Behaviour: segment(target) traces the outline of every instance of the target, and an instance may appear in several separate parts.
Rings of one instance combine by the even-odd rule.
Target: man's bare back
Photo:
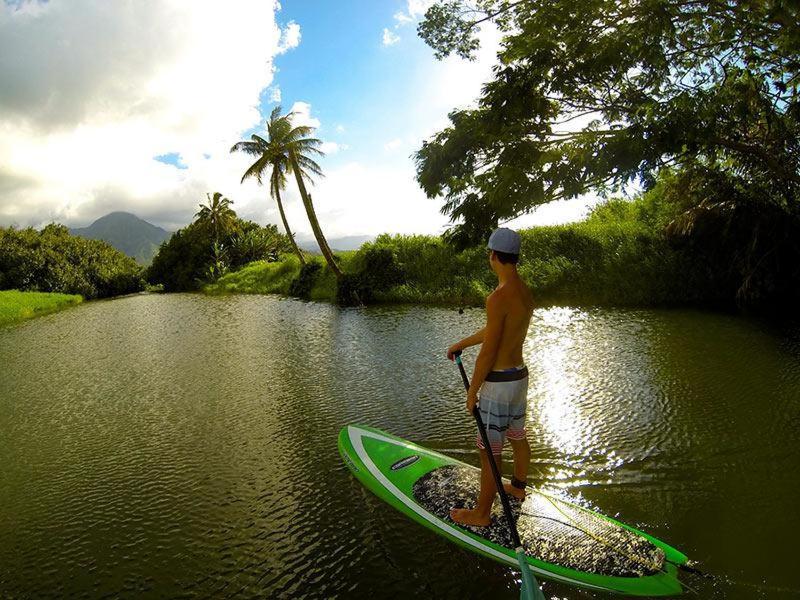
[[[527,335],[534,306],[533,295],[522,279],[518,276],[499,285],[492,293],[490,297],[497,297],[498,303],[502,308],[504,313],[502,332],[494,363],[492,367],[493,370],[502,370],[520,366],[524,363],[522,353],[523,345]]]

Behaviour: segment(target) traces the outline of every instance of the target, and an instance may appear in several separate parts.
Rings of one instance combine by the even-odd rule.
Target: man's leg
[[[488,526],[491,521],[491,510],[497,490],[489,461],[489,455],[485,449],[480,449],[481,465],[480,489],[476,509],[451,509],[450,516],[454,521],[465,525],[480,526]],[[502,463],[502,455],[498,454],[493,457],[500,471]]]
[[[513,439],[509,437],[509,441],[512,447],[513,453],[514,477],[518,480],[523,482],[527,481],[527,475],[530,459],[531,450],[527,438],[517,439]],[[525,490],[516,488],[510,484],[504,484],[504,488],[506,492],[521,500],[525,498]]]

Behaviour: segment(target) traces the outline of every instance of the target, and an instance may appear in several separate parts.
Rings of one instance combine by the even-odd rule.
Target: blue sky
[[[415,34],[415,23],[396,29],[393,15],[406,9],[405,2],[389,0],[336,2],[317,0],[290,0],[283,3],[279,19],[284,22],[294,21],[301,25],[302,40],[299,46],[275,60],[276,69],[275,84],[280,87],[284,106],[290,107],[295,101],[309,102],[321,123],[319,133],[349,146],[346,156],[331,157],[329,165],[346,160],[366,160],[383,150],[384,143],[403,137],[420,126],[414,115],[420,108],[415,101],[416,91],[425,86],[424,75],[426,68],[436,62],[431,51]],[[401,39],[393,45],[385,47],[382,42],[383,28],[392,28]],[[273,105],[266,93],[262,113],[267,114]],[[344,127],[344,132],[336,132],[336,125]],[[385,139],[376,139],[376,132],[380,132]]]
[[[452,108],[468,105],[478,98],[481,84],[488,80],[499,40],[496,31],[483,31],[483,47],[476,65],[453,56],[443,62],[435,59],[433,52],[416,34],[417,23],[425,6],[424,2],[408,2],[400,0],[333,2],[317,0],[288,0],[278,16],[284,24],[293,21],[300,25],[302,33],[300,45],[275,59],[276,73],[273,85],[280,88],[282,103],[287,108],[297,101],[309,103],[320,122],[318,137],[343,145],[343,149],[322,160],[325,169],[335,169],[354,163],[384,167],[413,179],[413,161],[410,157],[427,137],[447,124],[446,115]],[[551,206],[516,221],[511,226],[559,222],[580,217],[585,211],[586,202],[580,200]],[[413,205],[418,215],[415,222],[419,232],[434,233],[442,231],[448,221],[437,212],[442,201],[424,199],[418,190]],[[365,232],[357,228],[349,233],[375,233],[392,227],[390,222]],[[265,93],[262,113],[267,114],[273,105]],[[390,32],[391,46],[383,43],[386,29]],[[410,232],[401,226],[398,231]]]
[[[284,111],[296,110],[298,122],[314,125],[328,155],[320,160],[325,175],[311,191],[319,218],[329,237],[391,233],[441,233],[448,222],[440,213],[441,199],[427,200],[415,182],[412,155],[428,137],[447,125],[447,112],[475,101],[494,64],[500,36],[492,27],[481,31],[482,49],[473,63],[452,57],[440,62],[415,33],[429,0],[284,0],[230,0],[218,3],[187,3],[182,0],[163,0],[125,5],[99,0],[22,0],[12,5],[0,1],[0,55],[14,55],[15,62],[0,62],[0,130],[0,224],[39,225],[54,221],[80,227],[111,211],[125,210],[173,231],[187,224],[207,194],[218,191],[232,199],[238,215],[263,223],[280,223],[277,208],[265,189],[253,182],[239,183],[249,157],[229,154],[230,145],[262,129],[279,93]],[[517,226],[577,219],[586,211],[585,201],[551,205],[510,225]],[[301,241],[312,236],[297,190],[290,184],[283,195],[288,218]]]

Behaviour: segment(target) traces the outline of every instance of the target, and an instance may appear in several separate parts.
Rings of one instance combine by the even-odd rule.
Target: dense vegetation
[[[263,227],[250,221],[239,219],[230,207],[231,202],[217,194],[209,199],[209,204],[201,207],[194,222],[174,234],[162,244],[147,273],[150,283],[163,285],[165,292],[191,291],[253,261],[277,259],[278,253],[292,250],[292,245],[287,236],[279,233],[274,225]]]
[[[477,243],[498,223],[553,200],[618,189],[637,181],[649,190],[661,180],[663,197],[673,204],[672,219],[664,225],[666,234],[707,266],[708,275],[726,288],[725,294],[742,305],[766,308],[798,301],[800,207],[800,5],[782,0],[751,1],[611,0],[578,3],[571,0],[439,0],[427,12],[418,32],[440,58],[453,52],[471,58],[478,46],[475,34],[481,22],[493,21],[505,34],[493,77],[484,87],[477,107],[451,112],[451,125],[423,144],[417,155],[418,181],[429,196],[444,198],[443,210],[456,224],[448,235],[462,246]]]
[[[80,303],[83,298],[79,295],[72,295],[53,293],[29,292],[22,292],[15,290],[0,291],[0,326],[57,311]]]
[[[584,221],[567,225],[538,227],[522,231],[522,260],[518,270],[532,288],[539,302],[544,304],[661,305],[698,305],[733,306],[732,277],[725,278],[724,270],[699,256],[695,249],[676,242],[665,233],[665,223],[674,220],[673,204],[666,194],[666,182],[633,201],[617,199],[601,205]],[[439,236],[393,236],[383,235],[356,251],[337,255],[345,274],[337,281],[320,260],[301,266],[295,258],[286,256],[276,263],[255,263],[223,277],[204,289],[209,293],[281,293],[308,299],[334,301],[347,304],[354,302],[353,290],[363,302],[404,302],[461,305],[481,305],[497,282],[488,265],[488,254],[482,244],[458,250]]]
[[[0,228],[0,290],[15,289],[25,291],[54,292],[80,295],[87,299],[112,296],[140,291],[144,286],[141,269],[134,260],[102,241],[91,240],[71,235],[64,225],[50,224],[40,231],[30,228],[19,230],[12,228]]]

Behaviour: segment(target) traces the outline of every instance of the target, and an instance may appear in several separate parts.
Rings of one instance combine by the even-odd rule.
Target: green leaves
[[[793,214],[797,212],[800,183],[800,95],[800,13],[796,4],[776,0],[743,2],[655,0],[564,0],[515,2],[448,0],[431,6],[418,30],[439,58],[454,52],[469,57],[477,50],[475,32],[481,22],[492,21],[506,33],[492,80],[485,85],[477,108],[450,113],[451,125],[425,142],[416,155],[418,182],[429,197],[443,197],[442,210],[456,226],[449,238],[478,241],[498,222],[513,218],[544,203],[587,193],[613,191],[636,179],[650,186],[661,168],[699,163],[708,169],[754,181],[775,180],[772,202],[785,206]]]
[[[274,225],[260,226],[253,222],[239,219],[230,206],[232,202],[216,193],[205,211],[199,211],[197,220],[174,234],[162,244],[147,273],[148,280],[155,284],[162,284],[167,292],[188,291],[198,289],[205,281],[215,280],[231,270],[237,269],[255,260],[276,260],[279,253],[291,250],[291,243],[286,235],[281,234]],[[227,216],[218,219],[218,229],[215,229],[210,216],[214,210]]]
[[[30,291],[55,292],[78,294],[90,299],[136,292],[143,289],[142,268],[131,258],[102,241],[87,239],[69,234],[69,230],[64,225],[50,224],[40,231],[29,228],[22,230],[0,228],[0,289],[16,289]]]

